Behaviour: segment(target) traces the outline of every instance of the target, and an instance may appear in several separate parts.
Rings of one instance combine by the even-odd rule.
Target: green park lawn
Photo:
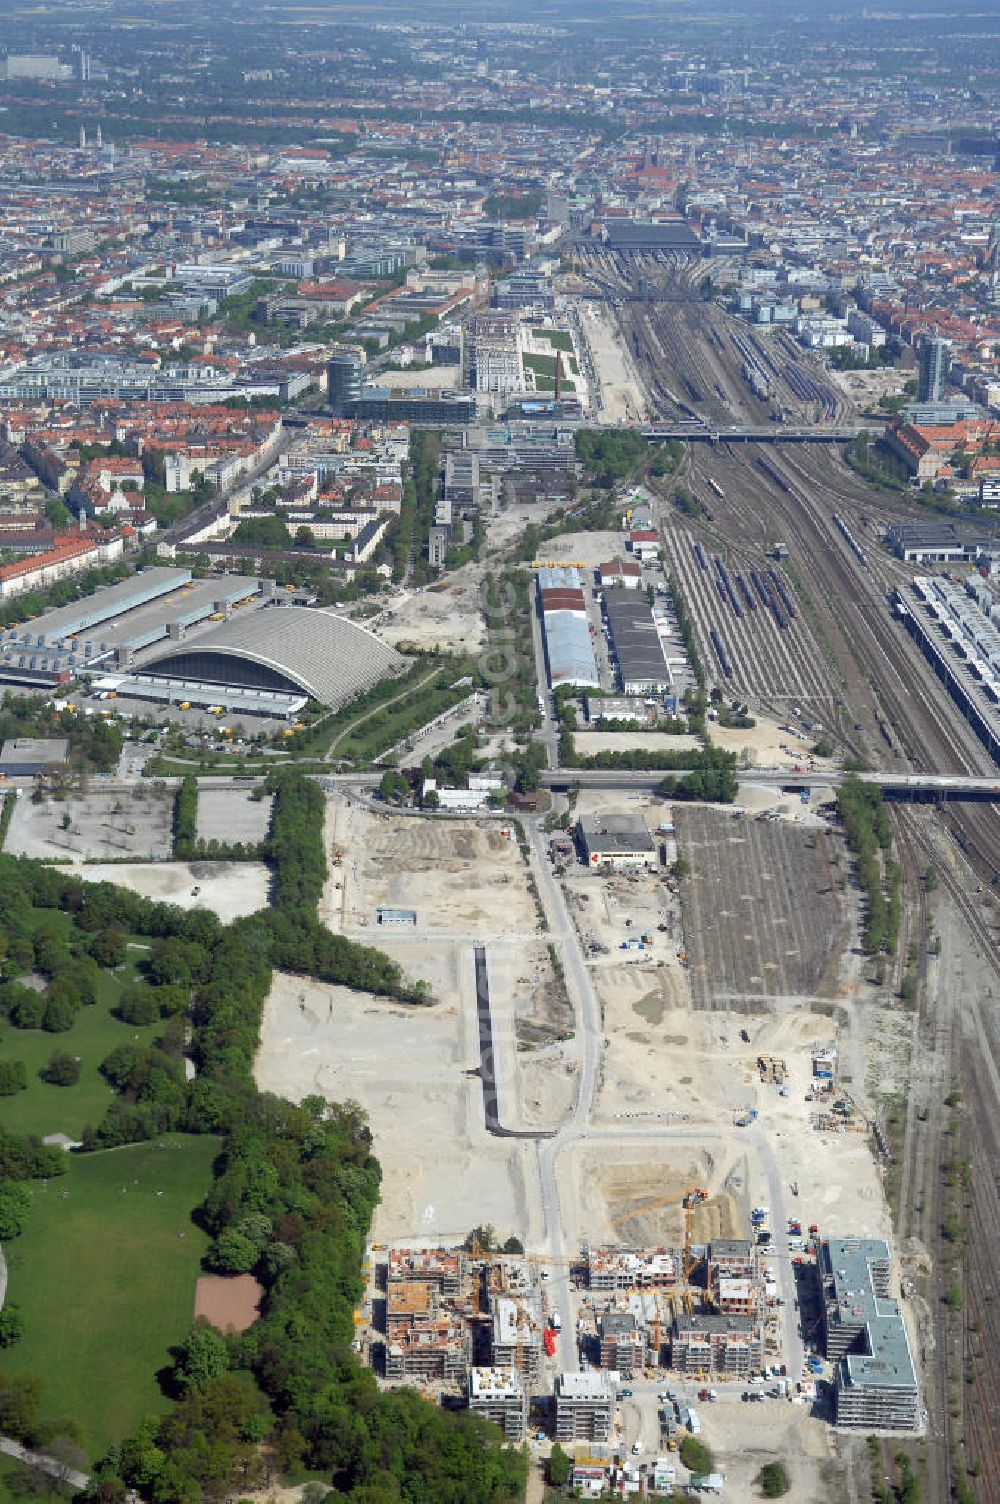
[[[534,338],[544,340],[554,348],[573,355],[573,344],[571,335],[567,330],[535,329]]]
[[[541,392],[554,391],[556,356],[531,353],[522,354],[522,364],[525,370],[533,372],[535,376],[535,390]],[[563,372],[560,388],[568,394],[576,391],[576,386],[567,370],[575,375],[577,371],[575,358],[571,355],[563,359]]]
[[[154,1374],[170,1361],[168,1349],[185,1335],[192,1323],[195,1286],[207,1238],[193,1223],[191,1214],[208,1192],[219,1139],[172,1134],[155,1141],[87,1155],[74,1155],[66,1177],[28,1184],[34,1201],[23,1234],[5,1246],[9,1274],[8,1299],[17,1305],[26,1327],[22,1340],[3,1354],[4,1371],[37,1375],[43,1382],[43,1416],[74,1418],[79,1428],[79,1442],[93,1460],[110,1444],[128,1434],[145,1415],[167,1408]]]
[[[522,363],[525,368],[534,372],[538,375],[554,379],[555,375],[556,356],[527,352],[522,355]],[[571,355],[563,360],[563,376],[567,376],[567,365],[571,374],[576,374],[577,370],[576,358]]]
[[[26,1067],[27,1089],[0,1099],[0,1123],[11,1131],[44,1135],[62,1132],[77,1141],[86,1125],[97,1126],[113,1098],[113,1092],[99,1072],[100,1063],[118,1046],[135,1041],[148,1044],[163,1029],[163,1022],[139,1028],[119,1021],[110,1012],[124,987],[137,979],[135,968],[145,951],[130,948],[126,964],[116,972],[101,971],[96,1004],[81,1009],[68,1032],[52,1033],[42,1030],[20,1030],[8,1024],[0,1025],[0,1061],[22,1061]],[[80,1082],[73,1086],[48,1085],[37,1074],[56,1050],[81,1058]],[[48,922],[65,917],[45,910],[41,916]]]

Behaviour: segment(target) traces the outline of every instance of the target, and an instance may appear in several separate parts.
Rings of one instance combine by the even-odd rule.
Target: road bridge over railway
[[[699,423],[650,425],[641,429],[642,437],[651,442],[666,440],[713,443],[760,443],[777,444],[800,443],[842,443],[850,441],[865,433],[878,437],[884,430],[880,427],[815,425],[811,426],[727,427],[711,426]]]
[[[864,781],[878,785],[887,800],[906,802],[974,801],[1000,803],[1000,771],[993,778],[961,775],[911,774],[882,772],[857,775]],[[655,789],[666,777],[683,777],[683,770],[561,769],[542,770],[539,776],[540,785],[553,789],[594,788],[637,792]],[[793,771],[789,769],[758,769],[737,773],[740,786],[795,791],[838,788],[849,775],[842,772]]]

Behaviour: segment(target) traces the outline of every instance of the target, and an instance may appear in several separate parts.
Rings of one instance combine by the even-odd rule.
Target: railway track
[[[877,703],[865,681],[861,703],[868,703],[877,727],[889,722],[900,744],[896,747],[882,729],[880,755],[885,762],[927,770],[990,775],[996,766],[970,727],[954,708],[936,677],[876,591],[861,610],[863,620],[857,623],[853,607],[848,605],[840,621],[830,618],[834,630],[849,636],[855,653],[877,688]],[[809,501],[801,493],[797,462],[784,453],[769,456],[769,462],[793,485],[791,495],[773,491],[787,530],[807,559],[810,576],[822,584],[826,598],[852,603],[865,573],[833,530],[827,530],[821,548],[814,534],[824,532]],[[942,808],[942,819],[983,880],[1000,889],[1000,809],[994,806],[970,808],[951,804]],[[885,563],[883,579],[899,583],[898,570]]]
[[[951,1467],[963,1435],[979,1472],[978,1497],[1000,1502],[1000,1460],[996,1421],[1000,1403],[1000,1304],[995,1252],[1000,1206],[1000,995],[983,999],[971,985],[944,1010],[924,1014],[916,1033],[928,1082],[927,1099],[911,1108],[904,1154],[901,1233],[921,1236],[933,1258],[932,1307],[942,1341],[924,1356],[933,1418],[925,1466],[933,1500],[948,1498]],[[854,707],[866,706],[873,724],[890,727],[880,754],[884,763],[945,771],[994,772],[993,762],[948,699],[914,645],[892,618],[885,595],[897,566],[879,560],[872,580],[828,524],[828,511],[846,509],[836,489],[808,485],[801,461],[782,454],[768,457],[789,488],[769,487],[768,502],[794,558],[821,595],[817,605],[833,642],[849,643],[858,695]],[[970,941],[1000,977],[1000,947],[989,917],[983,911],[971,867],[991,882],[1000,877],[1000,818],[995,807],[970,809],[953,806],[941,812],[941,822],[968,856],[954,870],[940,861],[934,841],[915,816],[900,816],[901,854],[914,883],[920,863],[935,857],[941,882],[970,934]],[[972,1164],[967,1192],[963,1327],[958,1347],[946,1345],[941,1317],[960,1249],[942,1234],[949,1204],[941,1157],[950,1153],[950,1112],[934,1084],[956,1074],[969,1098],[962,1127]],[[965,1367],[974,1361],[975,1384],[965,1383]],[[852,509],[873,507],[855,497]],[[845,654],[837,654],[847,674]]]
[[[973,985],[965,988],[960,1008],[952,1004],[952,1018],[938,1021],[952,1039],[965,1104],[962,1116],[962,1152],[969,1167],[967,1184],[963,1175],[962,1218],[967,1220],[963,1259],[958,1248],[939,1237],[927,1246],[938,1247],[938,1297],[943,1301],[953,1280],[952,1267],[961,1264],[962,1310],[960,1344],[942,1348],[934,1370],[946,1400],[942,1414],[949,1460],[961,1436],[978,1471],[977,1492],[982,1500],[1000,1500],[1000,1443],[996,1422],[1000,1400],[1000,1374],[996,1360],[1000,1338],[1000,1281],[996,1268],[995,1245],[1000,1216],[1000,948],[993,912],[980,898],[969,870],[937,863],[938,878],[960,915],[979,956],[991,969],[998,983],[987,998]],[[939,1162],[948,1137],[946,1124],[935,1135],[931,1127],[925,1182],[940,1229],[946,1215],[947,1200]],[[914,839],[922,854],[932,860],[938,855],[929,832],[914,827]],[[950,1403],[957,1391],[964,1412],[962,1427],[950,1427]],[[974,1374],[974,1383],[967,1383],[967,1372]]]
[[[770,609],[754,594],[758,602],[755,610],[743,604],[741,617],[717,594],[713,549],[709,571],[701,569],[694,555],[695,536],[684,528],[665,526],[664,538],[673,567],[692,612],[708,665],[714,676],[732,692],[755,701],[782,720],[788,715],[789,702],[808,704],[813,720],[827,722],[835,692],[822,666],[822,657],[800,613],[781,631]],[[728,547],[725,559],[733,574],[749,580],[750,570],[768,567],[761,554],[736,554]],[[710,642],[710,628],[716,626],[726,645],[733,672],[729,681],[722,675]]]
[[[925,847],[920,836],[927,816],[898,806],[893,812],[895,839],[910,905],[904,911],[906,926],[905,945],[916,940],[923,965],[918,1007],[911,1033],[911,1063],[906,1117],[900,1159],[900,1183],[894,1224],[899,1239],[917,1238],[933,1255],[930,1295],[934,1303],[942,1301],[947,1288],[941,1277],[941,1231],[946,1212],[940,1163],[942,1143],[946,1141],[948,1109],[945,1103],[951,1081],[956,1043],[954,998],[951,988],[936,986],[938,962],[928,962],[927,945],[930,916],[924,873],[932,862],[932,843]],[[919,1351],[931,1445],[927,1446],[923,1478],[929,1499],[948,1498],[953,1429],[948,1392],[948,1349],[936,1340]],[[895,1444],[882,1443],[883,1471],[891,1473]]]

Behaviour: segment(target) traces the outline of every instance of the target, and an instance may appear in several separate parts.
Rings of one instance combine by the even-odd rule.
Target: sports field
[[[38,1374],[44,1382],[43,1415],[75,1417],[80,1429],[80,1443],[93,1460],[112,1442],[126,1435],[146,1414],[166,1407],[154,1374],[170,1361],[168,1349],[185,1335],[192,1324],[195,1286],[207,1239],[190,1218],[210,1187],[212,1162],[220,1147],[218,1138],[168,1135],[151,1143],[73,1157],[68,1175],[46,1183],[32,1183],[33,1206],[23,1235],[6,1246],[9,1274],[8,1298],[17,1303],[25,1324],[25,1337],[2,1355],[5,1371]]]

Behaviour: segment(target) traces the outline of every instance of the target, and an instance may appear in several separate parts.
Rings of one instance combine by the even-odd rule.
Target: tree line
[[[359,1504],[501,1504],[523,1497],[525,1457],[504,1447],[498,1430],[470,1416],[447,1413],[409,1390],[383,1394],[353,1355],[353,1312],[363,1293],[360,1266],[381,1176],[362,1112],[309,1098],[298,1107],[257,1089],[252,1074],[273,959],[285,946],[297,970],[312,965],[354,985],[388,984],[405,993],[396,968],[379,972],[375,953],[330,935],[324,950],[313,909],[325,876],[320,790],[295,774],[278,780],[271,842],[276,871],[276,910],[223,927],[213,915],[152,902],[105,884],[90,885],[29,860],[0,856],[0,899],[70,913],[81,935],[97,936],[115,918],[123,930],[153,937],[147,981],[155,992],[181,988],[189,1001],[186,1018],[173,1014],[151,1046],[130,1042],[109,1055],[102,1068],[117,1095],[103,1123],[84,1135],[86,1149],[156,1135],[168,1127],[223,1136],[212,1187],[197,1215],[212,1237],[206,1265],[221,1272],[252,1272],[263,1286],[260,1320],[244,1334],[230,1339],[199,1328],[180,1346],[170,1383],[177,1400],[165,1415],[152,1417],[97,1463],[87,1497],[102,1504],[124,1504],[132,1488],[154,1504],[186,1504],[238,1494],[272,1481],[268,1469],[321,1471],[341,1498]],[[23,1178],[65,1170],[64,1151],[0,1130],[0,1219],[25,1215],[17,1185]],[[4,1429],[29,1441],[44,1439],[38,1419],[39,1380],[0,1380],[0,1415]],[[197,1075],[184,1080],[185,1024]]]
[[[894,954],[897,946],[901,915],[902,893],[901,869],[892,856],[893,840],[891,820],[880,787],[849,774],[838,792],[838,809],[844,828],[848,846],[856,858],[857,879],[865,898],[864,948],[869,955]]]

